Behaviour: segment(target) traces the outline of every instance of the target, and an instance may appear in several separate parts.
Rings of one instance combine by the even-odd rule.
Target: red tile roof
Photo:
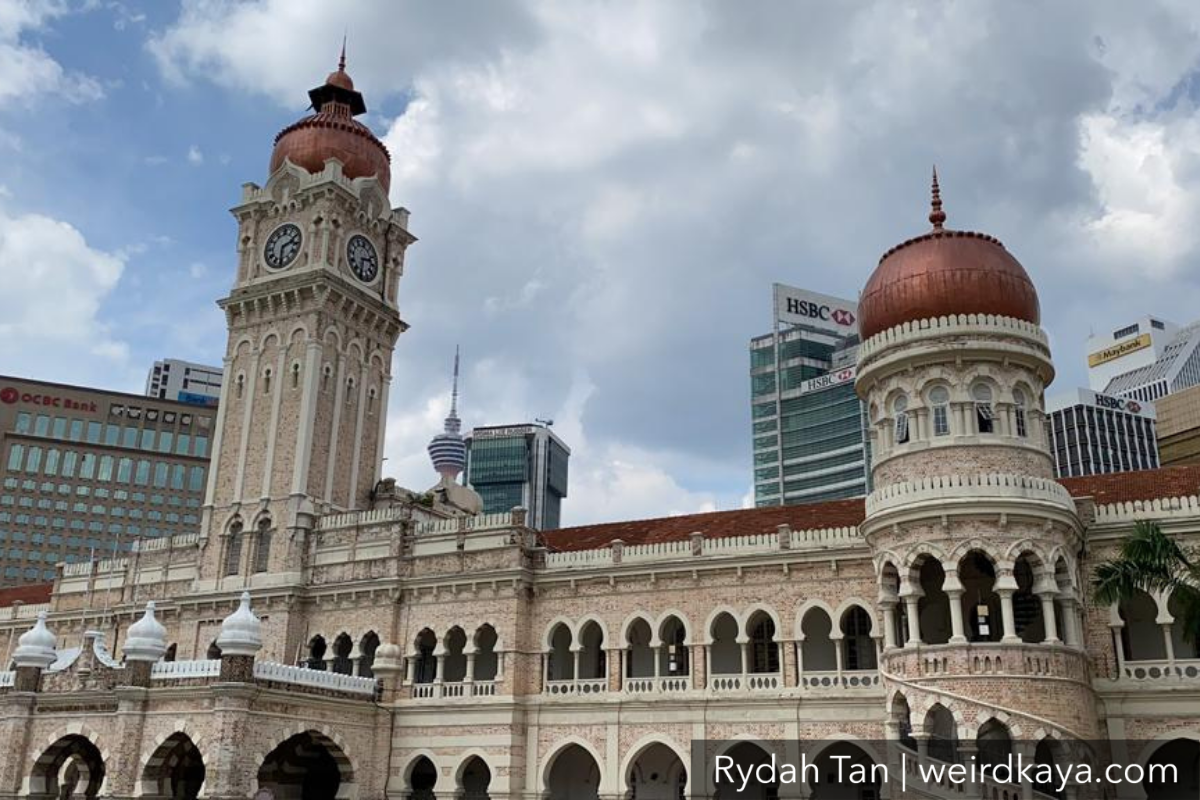
[[[705,513],[576,527],[543,532],[542,537],[545,544],[553,551],[582,550],[606,547],[615,539],[621,539],[626,545],[685,540],[693,532],[703,532],[708,539],[772,532],[779,525],[785,523],[798,530],[858,526],[865,516],[864,501],[860,498],[789,506],[779,506]]]
[[[1181,465],[1149,470],[1060,479],[1060,483],[1067,488],[1074,497],[1092,497],[1101,505],[1121,502],[1200,495],[1200,465]]]
[[[53,588],[53,583],[46,583],[6,588],[0,588],[0,607],[10,606],[17,602],[28,604],[38,604],[48,602]]]
[[[552,551],[574,551],[607,547],[616,538],[628,545],[685,540],[693,532],[703,532],[707,539],[773,532],[778,525],[787,523],[795,530],[858,526],[865,517],[864,500],[852,499],[789,506],[746,509],[592,525],[542,532],[542,541]],[[1066,487],[1073,497],[1092,497],[1100,504],[1194,495],[1200,495],[1200,465],[1184,465],[1151,470],[1062,479],[1060,483]]]

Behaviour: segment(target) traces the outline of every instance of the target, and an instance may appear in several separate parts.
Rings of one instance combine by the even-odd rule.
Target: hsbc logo
[[[848,310],[789,296],[786,300],[786,311],[797,316],[829,322],[846,327],[852,326],[856,320],[855,314]]]
[[[1141,404],[1137,400],[1113,397],[1097,394],[1094,401],[1096,406],[1109,409],[1125,411],[1136,414],[1141,412],[1142,408]]]

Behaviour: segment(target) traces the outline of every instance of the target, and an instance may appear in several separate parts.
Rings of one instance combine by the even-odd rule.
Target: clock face
[[[377,253],[373,244],[364,236],[357,234],[349,239],[347,246],[347,261],[352,272],[359,280],[368,283],[374,280],[378,272],[379,266]]]
[[[299,252],[302,241],[302,234],[300,229],[296,224],[286,223],[276,228],[268,237],[264,250],[264,258],[268,267],[272,269],[283,269],[289,266],[295,259]]]

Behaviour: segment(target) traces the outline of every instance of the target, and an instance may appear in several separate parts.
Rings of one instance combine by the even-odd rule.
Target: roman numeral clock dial
[[[347,243],[347,261],[351,271],[359,280],[365,283],[371,283],[378,274],[379,264],[377,252],[371,241],[361,234],[354,234]]]
[[[264,259],[269,269],[281,270],[291,265],[299,252],[302,241],[302,234],[300,229],[296,224],[286,223],[276,228],[269,236],[264,247]]]

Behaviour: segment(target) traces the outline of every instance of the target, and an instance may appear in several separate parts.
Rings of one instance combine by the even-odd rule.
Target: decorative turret
[[[1081,548],[1081,526],[1070,494],[1054,480],[1042,397],[1054,374],[1047,338],[1039,326],[1038,296],[1023,266],[990,235],[949,230],[935,172],[930,215],[931,230],[884,253],[862,296],[856,390],[868,409],[873,485],[860,531],[874,554],[884,645],[880,668],[890,692],[901,699],[897,707],[928,708],[965,677],[992,684],[982,695],[1011,698],[1002,710],[1015,719],[1048,719],[1063,732],[1094,734],[1089,682],[1071,677],[1087,674],[1074,597],[1081,580],[1075,555]],[[1070,677],[1072,696],[1050,713],[1038,699],[1050,691],[1063,692]],[[996,711],[961,703],[952,711],[968,716]],[[930,663],[936,664],[937,678],[912,683]],[[979,664],[1005,665],[982,679]],[[928,721],[924,733],[937,737],[946,732]]]
[[[223,620],[216,644],[221,652],[221,661],[220,676],[222,681],[251,682],[253,678],[253,667],[255,656],[262,648],[262,625],[258,617],[250,610],[250,592],[242,591],[238,608]]]
[[[41,610],[33,627],[19,637],[17,648],[13,651],[12,659],[18,668],[31,668],[44,669],[53,664],[57,657],[56,653],[57,637],[46,627],[47,612]]]
[[[42,672],[57,660],[57,638],[46,626],[47,613],[41,610],[33,627],[18,638],[18,645],[11,655],[16,668],[14,690],[21,692],[35,692],[39,690]]]
[[[127,633],[123,650],[129,674],[129,685],[149,687],[151,666],[162,658],[167,648],[166,629],[155,617],[155,602],[149,601],[146,605],[143,617],[131,625]]]

